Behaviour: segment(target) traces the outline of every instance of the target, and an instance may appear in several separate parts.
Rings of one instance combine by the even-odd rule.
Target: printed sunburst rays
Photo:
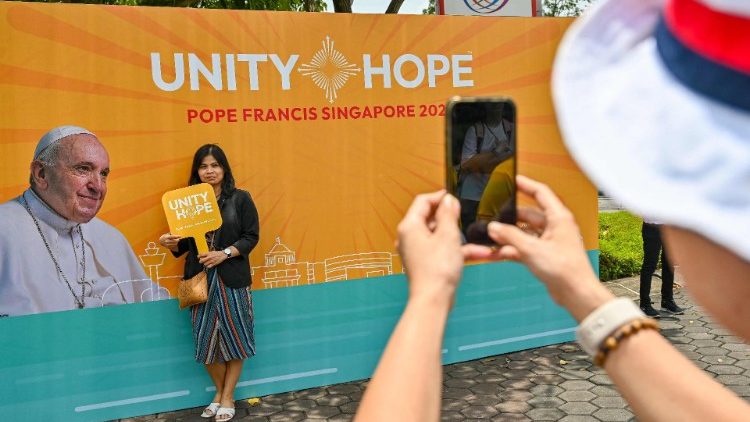
[[[322,43],[323,47],[315,53],[312,59],[309,63],[302,64],[298,70],[302,75],[311,77],[314,82],[317,86],[325,91],[325,96],[329,103],[333,103],[337,97],[337,91],[343,87],[351,76],[355,75],[362,70],[355,64],[349,63],[346,57],[340,52],[334,48],[334,43],[328,35]]]

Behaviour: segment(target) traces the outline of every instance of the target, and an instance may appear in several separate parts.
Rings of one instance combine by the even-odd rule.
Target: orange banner
[[[80,125],[96,133],[109,152],[112,170],[108,181],[109,191],[99,217],[121,230],[141,260],[148,275],[172,289],[182,275],[182,262],[171,257],[151,260],[149,256],[165,253],[156,240],[168,230],[160,200],[164,192],[186,186],[193,152],[203,143],[218,143],[226,152],[239,187],[250,192],[260,215],[260,242],[251,255],[254,289],[281,287],[380,276],[403,271],[394,247],[395,227],[416,194],[441,188],[444,180],[444,102],[453,95],[503,95],[513,98],[518,110],[518,171],[551,184],[578,217],[587,249],[597,249],[597,214],[595,189],[581,173],[561,143],[550,97],[549,79],[556,47],[569,21],[557,19],[291,13],[17,3],[0,3],[0,37],[4,45],[0,63],[0,147],[7,162],[1,167],[0,201],[11,199],[28,187],[28,170],[37,140],[50,128],[64,124]]]

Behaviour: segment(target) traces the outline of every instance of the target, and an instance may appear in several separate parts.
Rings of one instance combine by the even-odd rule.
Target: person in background
[[[191,306],[191,313],[196,361],[203,363],[216,388],[214,398],[200,416],[207,418],[214,417],[216,421],[229,421],[235,416],[234,392],[241,373],[244,360],[255,355],[254,320],[251,291],[251,278],[249,254],[259,241],[259,219],[257,210],[249,193],[236,187],[232,171],[224,151],[217,144],[207,144],[199,147],[194,156],[188,184],[209,183],[213,188],[221,211],[222,223],[220,228],[205,235],[210,251],[199,255],[193,238],[183,238],[167,233],[159,237],[160,244],[172,251],[175,258],[187,253],[184,270],[184,278],[188,279],[203,271],[207,271],[208,287],[208,302]]]
[[[603,190],[635,212],[664,223],[663,234],[673,261],[679,264],[692,296],[714,319],[745,340],[750,339],[750,281],[750,141],[750,2],[739,0],[601,0],[571,28],[560,47],[553,72],[553,91],[558,119],[567,147],[582,169]],[[553,300],[565,308],[580,324],[575,333],[580,346],[607,372],[640,421],[750,421],[750,405],[703,372],[659,334],[656,323],[627,298],[615,298],[596,276],[584,250],[575,218],[547,185],[518,175],[518,191],[534,199],[538,208],[519,208],[518,216],[532,234],[515,226],[491,222],[487,231],[498,246],[460,245],[458,201],[442,192],[418,196],[399,226],[399,249],[407,271],[409,294],[406,308],[392,335],[358,410],[355,420],[438,420],[441,400],[441,340],[465,259],[510,260],[523,263],[546,287]]]
[[[515,149],[515,128],[512,119],[507,118],[508,111],[504,103],[493,103],[487,105],[483,119],[467,129],[462,148],[458,183],[459,187],[458,194],[461,205],[461,223],[465,235],[469,230],[472,224],[477,220],[481,201],[490,180],[494,182],[490,195],[499,196],[508,191],[507,186],[513,183],[509,183],[503,178],[512,177],[513,165],[512,159]],[[485,206],[485,212],[489,207]]]
[[[660,232],[661,224],[644,220],[642,227],[643,253],[644,253],[643,262],[640,271],[640,309],[648,316],[654,318],[661,318],[661,313],[654,309],[650,298],[651,286],[651,281],[659,261],[659,256],[661,255],[662,270],[661,277],[662,281],[661,290],[661,308],[668,313],[675,315],[679,315],[684,313],[683,309],[676,305],[673,294],[674,288],[674,271],[663,243]]]

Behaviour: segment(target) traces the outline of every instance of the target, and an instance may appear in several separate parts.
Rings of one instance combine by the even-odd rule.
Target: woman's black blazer
[[[221,195],[219,201],[222,219],[222,224],[216,235],[214,242],[214,250],[220,251],[230,246],[235,246],[241,255],[226,260],[217,266],[218,273],[225,285],[231,288],[242,288],[251,286],[251,278],[249,254],[259,241],[259,221],[257,209],[248,192],[240,189],[235,189],[230,196]],[[182,238],[178,244],[178,251],[172,253],[176,258],[187,253],[184,269],[184,278],[189,279],[203,270],[203,266],[198,262],[196,245],[193,238]]]

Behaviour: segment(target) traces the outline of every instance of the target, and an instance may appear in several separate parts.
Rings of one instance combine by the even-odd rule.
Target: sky
[[[383,13],[390,2],[389,0],[354,0],[352,7],[352,11],[355,13]],[[426,8],[428,4],[428,0],[404,0],[399,12],[401,14],[422,14],[422,10]],[[327,11],[333,12],[332,0],[324,0],[327,4]]]

